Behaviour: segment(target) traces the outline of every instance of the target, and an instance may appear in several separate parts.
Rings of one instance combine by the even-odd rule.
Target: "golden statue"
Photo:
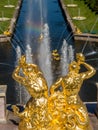
[[[82,84],[84,80],[89,78],[93,76],[96,72],[95,69],[85,62],[85,58],[82,53],[78,53],[77,55],[76,53],[76,61],[73,61],[69,66],[69,72],[66,76],[62,77],[59,78],[50,88],[50,94],[48,94],[48,90],[47,83],[42,73],[38,67],[37,65],[32,64],[28,64],[27,65],[25,56],[22,56],[19,62],[19,66],[17,67],[13,73],[13,78],[20,83],[26,87],[31,96],[30,100],[27,103],[25,108],[23,112],[19,112],[19,109],[15,106],[13,106],[13,110],[16,115],[20,117],[19,130],[70,130],[91,130],[89,122],[88,114],[85,106],[80,99],[78,94],[80,90]],[[79,72],[81,65],[82,65],[88,70],[85,72]],[[20,76],[19,72],[22,71],[24,75]]]
[[[54,108],[54,113],[57,110],[58,114],[63,116],[60,117],[60,122],[62,119],[65,123],[65,128],[63,127],[64,130],[88,130],[92,129],[90,127],[88,115],[86,108],[80,99],[78,94],[80,90],[82,84],[84,80],[89,78],[93,76],[95,73],[96,72],[95,69],[86,63],[85,62],[85,58],[82,53],[77,53],[76,56],[77,61],[73,61],[69,66],[69,73],[65,76],[58,79],[56,83],[51,86],[50,90],[51,96],[51,100],[50,100],[52,108]],[[84,72],[79,73],[80,67],[82,64],[87,70],[88,71]],[[60,88],[60,87],[62,88],[60,93],[59,91],[58,94],[57,94],[56,90]],[[57,108],[57,106],[58,107],[58,111]]]
[[[13,73],[12,77],[18,82],[25,86],[29,93],[30,93],[31,97],[29,101],[27,103],[24,111],[20,113],[19,114],[19,109],[15,106],[12,107],[14,111],[15,115],[19,116],[20,117],[19,130],[42,130],[45,124],[48,124],[47,113],[48,106],[47,108],[48,89],[47,84],[43,75],[37,66],[33,64],[27,64],[26,61],[26,57],[24,56],[23,55],[19,61],[19,66],[17,66]],[[20,71],[24,73],[23,74],[21,77],[20,75]]]

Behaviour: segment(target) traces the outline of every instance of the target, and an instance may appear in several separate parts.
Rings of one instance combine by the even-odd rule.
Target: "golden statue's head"
[[[76,62],[74,61],[70,63],[69,66],[69,73],[71,71],[72,72],[73,71],[77,73],[79,72],[80,68],[79,64]]]
[[[37,66],[32,64],[33,65],[26,63],[26,56],[24,54],[19,60],[19,65],[22,69],[24,74],[26,75],[30,75],[31,73],[37,73],[38,72],[37,68]],[[36,72],[36,71],[37,71],[37,72]]]
[[[80,61],[83,62],[85,61],[85,56],[81,53],[77,53],[76,55],[76,59],[78,63]]]

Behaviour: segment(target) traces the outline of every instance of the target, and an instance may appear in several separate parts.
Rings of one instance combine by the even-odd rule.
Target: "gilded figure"
[[[46,80],[43,75],[38,66],[34,64],[30,64],[26,63],[26,57],[22,56],[19,61],[19,64],[14,71],[12,77],[18,82],[25,86],[27,90],[31,96],[30,100],[27,103],[23,112],[19,112],[19,110],[17,106],[13,106],[12,109],[13,107],[14,114],[20,117],[19,130],[70,130],[91,130],[89,120],[87,109],[81,100],[78,94],[81,88],[83,81],[91,77],[95,74],[96,70],[90,65],[85,62],[85,58],[83,54],[81,53],[77,53],[76,56],[76,60],[69,64],[69,71],[67,75],[59,78],[50,88],[50,95],[48,92],[48,88]],[[86,70],[85,72],[80,72],[81,66],[85,66]],[[20,70],[23,74],[24,75],[20,75]]]
[[[47,83],[42,73],[38,67],[37,65],[33,64],[27,64],[26,61],[26,57],[24,55],[20,58],[19,62],[19,66],[17,66],[13,73],[12,77],[18,82],[26,87],[27,90],[31,96],[30,100],[27,103],[24,111],[20,113],[19,114],[19,109],[15,106],[12,107],[15,114],[20,117],[19,130],[42,130],[43,127],[43,130],[48,121],[47,116],[47,106],[48,90]],[[20,73],[21,71],[22,75],[21,77]]]
[[[55,109],[52,111],[56,111],[60,114],[57,115],[63,115],[60,118],[60,120],[63,120],[63,125],[64,125],[63,129],[66,130],[91,130],[89,122],[88,113],[85,106],[81,100],[78,94],[82,85],[83,81],[91,77],[95,74],[96,70],[91,66],[85,62],[85,58],[83,54],[81,53],[77,53],[76,56],[76,60],[69,64],[69,71],[67,75],[59,78],[50,88],[50,94],[51,92],[50,101],[52,104],[51,106]],[[81,67],[82,64],[87,70],[84,72],[79,72]],[[59,88],[62,88],[61,91],[55,91]],[[53,117],[53,113],[51,114],[54,119],[56,117]],[[58,101],[55,103],[56,99]],[[57,107],[59,106],[59,108]],[[64,123],[65,121],[65,125]],[[61,97],[63,98],[60,98]],[[58,108],[58,111],[57,109]]]

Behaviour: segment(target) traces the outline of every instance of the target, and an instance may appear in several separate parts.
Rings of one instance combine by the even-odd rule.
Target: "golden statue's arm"
[[[85,58],[83,54],[81,53],[77,53],[76,56],[77,61],[78,65],[82,65],[88,70],[86,72],[80,73],[81,75],[82,80],[83,79],[87,79],[93,76],[96,72],[96,70],[90,65],[85,62]]]
[[[58,86],[59,88],[62,83],[62,77],[58,79],[50,88],[50,93],[53,94],[55,90],[56,88],[57,90]]]
[[[16,116],[21,117],[24,115],[24,112],[21,112],[20,114],[19,109],[16,105],[12,105],[12,107],[13,111]]]
[[[24,54],[19,60],[19,64],[14,71],[12,75],[12,76],[15,80],[23,85],[26,85],[27,81],[26,83],[26,77],[28,72],[29,72],[32,73],[30,72],[34,73],[39,74],[40,77],[42,74],[37,65],[33,64],[26,63],[26,57]],[[21,70],[22,72],[22,77],[20,74]]]
[[[30,114],[28,109],[27,106],[23,112],[19,112],[19,108],[15,105],[12,105],[12,108],[15,115],[21,118],[24,118],[28,117],[29,113]],[[33,111],[33,110],[32,109],[32,111]]]
[[[20,70],[22,70],[24,66],[24,68],[25,68],[27,64],[26,63],[26,58],[24,54],[19,60],[19,64],[14,71],[12,75],[13,79],[14,79],[18,82],[24,85],[25,84],[25,80],[24,76],[20,76]]]
[[[19,75],[21,74],[19,73],[21,68],[20,66],[17,66],[12,75],[13,79],[14,79],[18,82],[24,85],[25,83],[25,78]]]
[[[81,75],[82,80],[83,79],[87,79],[93,76],[96,72],[96,71],[93,67],[88,64],[84,62],[81,62],[81,65],[85,65],[84,66],[87,70],[87,72],[80,73]]]

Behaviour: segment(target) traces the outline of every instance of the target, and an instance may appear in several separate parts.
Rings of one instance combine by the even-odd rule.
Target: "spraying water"
[[[32,56],[32,52],[31,48],[29,44],[27,44],[26,49],[26,62],[29,63],[33,63]]]
[[[54,11],[55,7],[59,9],[57,4],[53,4],[55,3],[48,1],[50,0],[24,0],[23,3],[23,5],[21,9],[21,13],[20,14],[21,18],[18,19],[18,26],[16,26],[17,28],[15,32],[14,38],[13,40],[15,44],[12,45],[19,45],[21,48],[22,54],[25,54],[27,63],[34,63],[34,61],[38,64],[44,74],[44,76],[46,79],[49,87],[52,84],[55,77],[52,71],[54,70],[52,70],[53,60],[51,66],[51,58],[50,43],[52,48],[52,40],[50,41],[50,29],[52,33],[52,31],[56,22],[58,21],[58,16],[61,21],[61,23],[63,19],[56,13],[56,18],[54,18]],[[29,97],[23,86],[19,86],[20,90],[18,90],[20,93],[20,103],[25,104],[28,99],[27,98]],[[59,31],[60,29],[60,33],[61,37],[59,41],[59,43],[60,45],[65,34],[67,35],[68,32],[66,30],[67,30],[68,25],[67,23],[65,27],[65,24],[63,29],[62,29],[62,28],[61,24],[59,29],[56,25],[55,28],[58,28]],[[62,60],[63,66],[66,65],[66,61],[67,57],[66,50],[65,52],[64,47],[61,48],[63,48],[62,51],[63,52],[62,57],[65,57],[64,59],[62,58]],[[59,33],[58,32],[55,36],[55,38],[59,37]],[[20,55],[20,49],[18,49],[18,51],[17,55],[19,54]],[[41,33],[42,33],[42,37],[43,38],[39,39]],[[65,68],[64,66],[62,70],[62,72],[65,71]],[[59,67],[58,66],[58,70],[60,71],[61,67]],[[64,30],[61,36],[61,33],[62,31],[64,28]],[[33,55],[33,62],[32,59],[32,53]],[[20,57],[20,56],[17,56],[17,59]],[[56,46],[56,40],[54,43],[55,43]],[[51,16],[50,14],[49,12],[51,12]],[[67,51],[68,53],[68,49],[66,49]],[[55,65],[58,65],[59,64],[59,63]],[[50,7],[51,9],[51,10],[49,9]],[[52,20],[53,24],[51,22]],[[58,45],[57,49],[59,47]],[[53,7],[51,6],[52,5],[53,5]],[[52,30],[51,28],[52,25]],[[47,1],[47,5],[46,3]],[[52,13],[51,11],[52,9]],[[49,28],[48,26],[49,24]],[[66,31],[66,33],[64,32]],[[67,60],[67,64],[68,62]],[[44,24],[45,23],[47,24]],[[65,73],[64,74],[65,76]],[[51,3],[51,5],[50,4]]]
[[[26,104],[26,103],[30,97],[30,96],[28,92],[25,87],[20,84],[16,82],[15,83],[16,95],[17,97],[16,102],[19,104]],[[26,55],[27,63],[32,63],[31,54],[31,49],[29,45],[27,45],[26,50]],[[21,50],[20,46],[17,46],[16,51],[17,53],[16,57],[16,61],[15,65],[16,67],[19,63],[19,60],[21,56]],[[20,74],[22,77],[23,75],[22,70],[21,69]]]
[[[63,42],[63,44],[61,50],[62,54],[61,55],[61,61],[62,75],[64,75],[62,76],[67,75],[68,71],[68,45],[65,39]]]
[[[22,89],[20,84],[16,82],[15,81],[15,85],[16,95],[17,97],[16,102],[20,104],[22,103]],[[15,66],[18,66],[19,60],[21,56],[21,50],[20,46],[17,46],[16,49],[16,59]]]
[[[69,63],[71,63],[74,59],[74,51],[72,45],[69,45],[68,49],[69,59]]]
[[[68,71],[68,67],[69,63],[71,63],[74,59],[74,53],[72,45],[68,46],[68,44],[64,38],[63,44],[61,50],[62,54],[61,55],[61,60],[62,74],[63,76],[67,75]]]
[[[20,46],[17,46],[16,51],[16,62],[15,66],[19,65],[18,64],[18,62],[21,56],[21,50]]]
[[[49,30],[48,24],[44,24],[43,33],[43,39],[40,45],[39,50],[39,63],[40,67],[44,74],[45,79],[46,78],[48,85],[49,87],[52,83],[53,80],[52,77],[53,79],[52,74],[51,59],[50,45]]]

